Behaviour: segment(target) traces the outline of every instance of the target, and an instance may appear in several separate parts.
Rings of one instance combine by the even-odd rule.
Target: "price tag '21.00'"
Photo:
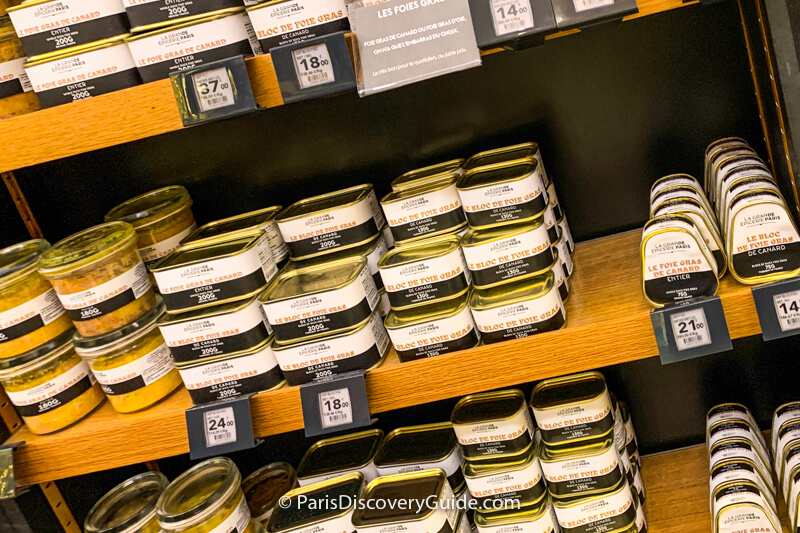
[[[701,308],[696,308],[685,311],[673,313],[670,317],[675,342],[679,351],[682,351],[708,345],[712,343],[709,329],[704,310]]]
[[[335,80],[333,67],[327,46],[323,43],[292,51],[293,60],[298,79],[301,89],[304,89],[334,82]]]
[[[209,70],[202,71],[192,75],[192,81],[194,85],[200,112],[204,112],[224,107],[235,104],[235,98],[233,88],[226,67],[219,67]]]
[[[531,5],[529,0],[490,0],[495,33],[499,36],[511,33],[523,31],[534,27]]]

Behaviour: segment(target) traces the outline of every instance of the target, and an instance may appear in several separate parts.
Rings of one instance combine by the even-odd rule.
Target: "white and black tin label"
[[[375,193],[374,188],[370,184],[370,190],[367,196],[367,200],[378,228],[386,228],[386,220],[383,211]]]
[[[395,241],[400,243],[418,238],[427,235],[444,233],[462,225],[466,220],[455,183],[442,189],[429,192],[395,202],[382,204]]]
[[[136,360],[118,367],[101,370],[93,368],[92,372],[107,395],[124,395],[143,388],[164,376],[175,368],[170,350],[165,343],[154,350]]]
[[[231,8],[244,6],[243,0],[122,0],[126,12],[131,25],[135,29],[151,25],[174,21],[185,18]]]
[[[400,360],[404,362],[436,356],[447,353],[471,348],[477,345],[480,339],[479,334],[475,327],[474,320],[466,306],[459,313],[451,317],[434,320],[406,327],[388,330],[388,332]]]
[[[385,317],[391,310],[391,305],[389,300],[387,291],[384,290],[380,292],[380,297],[378,305],[378,311],[381,317]]]
[[[142,248],[138,249],[140,255],[148,270],[156,261],[174,251],[180,244],[181,240],[196,228],[196,224],[192,223],[190,226],[176,234],[161,241]]]
[[[547,490],[543,477],[542,469],[538,458],[534,458],[526,467],[513,471],[494,473],[484,476],[466,478],[468,488],[472,496],[479,502],[479,506],[483,508],[492,508],[490,501],[495,500],[515,500],[522,504],[534,502],[541,498]]]
[[[293,386],[315,381],[319,381],[354,370],[367,370],[379,362],[388,347],[389,339],[379,314],[375,312],[366,326],[350,334],[309,343],[277,348],[274,352],[289,386]]]
[[[549,240],[554,243],[560,239],[560,226],[559,226],[552,206],[548,204],[544,212],[543,218],[545,227],[547,228]]]
[[[522,452],[533,443],[534,427],[527,406],[523,405],[519,412],[510,418],[502,420],[490,420],[473,424],[454,424],[453,428],[466,457],[471,460],[501,455],[512,455]]]
[[[40,63],[26,68],[26,73],[42,107],[50,107],[84,99],[139,85],[141,80],[126,44],[122,43],[118,45],[102,48],[63,58]]]
[[[0,344],[20,338],[47,325],[63,315],[65,311],[54,289],[50,289],[42,294],[20,305],[7,310],[0,313]]]
[[[128,33],[130,26],[121,0],[52,0],[12,11],[8,13],[28,57],[49,53],[81,45]]]
[[[778,440],[778,434],[781,427],[791,420],[800,419],[800,401],[785,403],[777,408],[773,415],[772,428],[779,430],[777,431],[773,431],[771,437],[773,454],[775,453]],[[757,425],[748,411],[745,411],[753,425]]]
[[[574,268],[574,262],[573,262],[566,243],[563,239],[560,239],[556,242],[555,247],[558,251],[559,259],[562,265],[563,270],[565,274],[568,278],[572,275]]]
[[[542,514],[536,520],[530,521],[522,521],[512,524],[493,526],[477,526],[477,530],[481,533],[554,533],[559,531],[557,518],[554,510],[552,506],[548,506]]]
[[[32,91],[33,88],[23,68],[27,58],[24,57],[0,63],[0,99],[6,98],[20,93]]]
[[[715,424],[723,420],[745,420],[757,428],[757,423],[747,408],[738,404],[721,404],[716,406],[709,411],[706,422],[706,432]],[[800,403],[798,403],[798,409],[800,412]],[[773,425],[775,420],[773,418]]]
[[[615,446],[610,445],[601,454],[564,460],[542,461],[542,468],[551,494],[556,497],[567,497],[583,494],[605,492],[614,487],[623,479],[624,473]]]
[[[575,243],[572,236],[566,216],[564,216],[558,219],[558,224],[561,231],[561,234],[569,250],[570,254],[574,253],[575,247]]]
[[[266,237],[262,237],[249,249],[234,256],[208,260],[202,263],[181,266],[154,273],[160,292],[169,311],[187,310],[215,302],[220,302],[253,293],[267,284],[275,275],[277,271]]]
[[[7,395],[22,417],[32,417],[44,414],[68,403],[90,389],[97,382],[84,361],[80,362],[65,372],[42,384],[22,391],[6,391]]]
[[[735,533],[748,532],[771,533],[781,533],[783,529],[771,521],[764,508],[756,505],[748,504],[742,505],[734,505],[720,509],[715,518],[715,533]]]
[[[350,29],[344,0],[318,0],[313,2],[309,0],[291,0],[250,10],[249,13],[258,39],[263,50],[267,51],[274,47],[301,42],[310,39]]]
[[[384,254],[388,251],[388,247],[382,233],[381,233],[373,250],[366,257],[368,269],[378,290],[384,289],[384,284],[379,270],[378,263]]]
[[[556,265],[554,265],[553,272],[555,279],[555,283],[563,304],[569,296],[570,289],[566,273],[566,268],[559,257]]]
[[[521,180],[489,184],[480,188],[459,189],[458,193],[470,227],[478,228],[527,219],[540,215],[547,207],[545,192],[540,173],[538,169]],[[509,1],[503,0],[505,4],[496,9],[505,11],[510,8]]]
[[[555,511],[560,525],[564,533],[601,533],[609,531],[622,531],[634,524],[636,519],[636,510],[631,491],[626,483],[623,489],[611,495],[588,499],[576,505],[565,507],[555,505]]]
[[[477,327],[481,333],[484,343],[487,344],[525,337],[549,331],[558,330],[566,324],[566,314],[558,290],[554,285],[547,293],[535,299],[513,303],[490,309],[472,311]]]
[[[253,300],[248,306],[238,311],[221,315],[204,317],[179,323],[160,325],[159,328],[177,363],[188,363],[211,357],[249,350],[269,338],[272,331],[267,321],[261,305],[257,300]]]
[[[364,477],[365,484],[378,477],[378,472],[373,461],[371,461],[360,468],[356,468],[348,470],[341,470],[322,474],[318,476],[298,478],[298,482],[300,486],[306,486],[330,479],[353,472],[360,472]],[[307,529],[301,529],[295,530],[295,533],[299,533],[306,530],[309,533],[316,533],[321,530],[318,528],[323,524],[318,524]],[[351,532],[353,529],[352,522],[348,522],[348,529],[333,529],[333,533],[338,533]],[[330,522],[325,522],[324,524],[330,524]],[[326,527],[324,530],[329,531]]]
[[[769,457],[768,453],[761,440],[756,434],[754,430],[750,424],[743,420],[727,420],[716,424],[709,429],[708,436],[708,445],[710,449],[719,441],[729,438],[739,438],[746,439],[753,443],[758,451],[765,457]]]
[[[129,42],[130,50],[142,79],[145,83],[167,78],[174,73],[195,68],[208,63],[240,55],[260,54],[260,49],[254,50],[251,41],[254,37],[250,23],[246,13],[237,13],[228,16],[172,30],[163,31],[148,37],[134,39]]]
[[[546,409],[533,408],[533,413],[541,433],[542,440],[547,444],[552,445],[564,444],[570,441],[579,440],[606,435],[613,429],[614,422],[608,393],[604,391],[600,396],[592,400]]]
[[[790,272],[800,268],[800,238],[785,207],[773,202],[756,202],[737,210],[732,219],[730,229],[731,234],[730,239],[731,264],[737,276],[747,279],[753,279],[781,272]],[[734,201],[734,211],[737,203]]]
[[[709,483],[710,487],[710,494],[714,494],[716,488],[724,483],[732,481],[748,481],[757,485],[762,491],[773,507],[775,504],[773,493],[774,489],[766,485],[764,479],[753,463],[743,460],[738,460],[717,466],[711,470]]]
[[[553,266],[555,259],[547,231],[543,224],[526,232],[513,235],[475,246],[462,246],[468,267],[473,276],[473,285],[477,287],[488,287],[512,280],[544,272]]]
[[[555,182],[551,181],[547,187],[547,194],[549,201],[551,207],[555,216],[556,220],[561,220],[564,215],[563,211],[560,206],[557,196],[554,183]]]
[[[288,248],[282,237],[277,224],[273,219],[262,228],[266,232],[272,254],[275,262],[278,263],[284,260],[288,255]]]
[[[751,443],[747,441],[740,440],[722,441],[711,449],[709,464],[712,469],[720,462],[727,459],[738,458],[748,459],[766,472],[772,471],[766,465],[764,461]]]
[[[368,199],[365,198],[354,204],[329,211],[318,212],[305,217],[277,222],[279,229],[288,248],[290,257],[295,260],[313,256],[339,248],[350,247],[369,241],[379,232]]]
[[[378,466],[377,468],[379,476],[383,476],[397,474],[420,471],[430,469],[442,469],[448,478],[451,489],[455,490],[459,488],[463,485],[465,479],[463,475],[462,468],[464,461],[464,457],[460,446],[456,445],[450,454],[440,461],[432,462],[420,462],[416,461],[405,464],[396,465]]]
[[[729,505],[733,504],[750,503],[762,506],[767,510],[771,510],[767,504],[767,500],[761,490],[754,484],[742,482],[729,485],[717,491],[712,497],[712,516],[716,516],[719,510]]]
[[[330,332],[339,331],[356,325],[369,318],[377,305],[379,298],[377,289],[368,270],[365,266],[353,282],[341,288],[280,301],[264,303],[264,309],[278,341],[285,343]]]
[[[462,252],[458,247],[448,254],[408,264],[381,269],[380,272],[391,306],[396,309],[401,309],[415,305],[449,298],[462,293],[469,288],[470,278]]]
[[[133,267],[111,280],[86,290],[68,294],[58,294],[60,301],[73,321],[88,321],[106,315],[138,299],[151,290],[151,285],[144,265],[141,261]]]
[[[188,390],[194,404],[199,404],[271,389],[280,384],[283,380],[280,368],[271,347],[266,347],[261,351],[251,354],[224,360],[211,362],[187,368],[179,368],[182,379]]]

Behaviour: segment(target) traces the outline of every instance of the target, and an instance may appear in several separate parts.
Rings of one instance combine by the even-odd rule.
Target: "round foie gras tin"
[[[351,472],[329,480],[293,489],[286,493],[282,498],[279,505],[275,505],[265,529],[270,533],[353,533],[352,516],[358,501],[358,497],[364,485],[364,476],[358,472]],[[339,502],[340,497],[344,505],[309,505],[309,502]]]
[[[740,438],[748,440],[754,444],[756,450],[768,464],[770,455],[766,448],[762,439],[756,434],[761,432],[750,425],[750,423],[744,420],[722,420],[711,426],[707,432],[706,441],[707,450],[713,448],[716,443],[729,438]]]
[[[714,168],[714,200],[715,204],[719,203],[725,177],[735,172],[740,169],[756,167],[761,167],[762,170],[768,171],[766,164],[761,158],[754,153],[745,153],[747,152],[722,158]]]
[[[204,17],[211,13],[232,8],[243,7],[245,3],[241,0],[122,0],[128,18],[133,32],[139,33],[153,30],[170,24],[186,22]]]
[[[242,234],[230,240],[220,240],[210,244],[199,243],[180,246],[174,251],[154,264],[151,269],[169,313],[187,311],[248,298],[260,292],[275,275],[277,271],[264,230]]]
[[[351,330],[328,337],[284,345],[277,343],[272,346],[288,385],[292,386],[325,379],[348,372],[358,370],[369,370],[379,365],[388,351],[390,341],[377,309],[369,319]]]
[[[773,191],[780,194],[780,191],[777,186],[772,177],[756,176],[744,176],[730,182],[722,194],[720,202],[720,220],[723,228],[727,228],[728,218],[730,211],[731,203],[738,194],[749,191],[765,189]]]
[[[475,229],[491,227],[512,222],[530,220],[541,215],[548,205],[548,200],[542,176],[535,160],[531,157],[525,159],[476,168],[467,172],[457,180],[457,188],[469,225]]]
[[[555,278],[555,283],[562,301],[565,305],[569,297],[570,291],[567,274],[567,266],[562,262],[561,257],[557,248],[553,246],[553,252],[555,259],[555,264],[552,270]]]
[[[745,531],[750,532],[779,533],[783,531],[781,524],[773,519],[773,514],[766,506],[748,502],[729,504],[719,509],[716,515],[714,515],[712,524],[714,533],[739,533]]]
[[[261,47],[265,52],[275,47],[296,43],[342,31],[349,31],[350,29],[344,0],[323,0],[313,2],[309,0],[273,0],[268,2],[257,4],[247,9]]]
[[[397,247],[417,240],[453,232],[461,228],[467,223],[456,186],[457,174],[449,174],[436,181],[415,187],[411,187],[391,192],[380,200]]]
[[[436,302],[402,311],[391,310],[385,320],[385,325],[401,363],[435,356],[475,347],[480,342],[480,337],[467,304],[468,293],[461,297],[441,302]]]
[[[671,214],[652,219],[644,225],[641,247],[643,293],[648,302],[657,307],[701,296],[710,296],[716,294],[719,282],[716,261],[690,218],[681,214]]]
[[[521,506],[526,506],[538,503],[545,495],[547,491],[539,458],[539,451],[540,445],[534,441],[527,450],[515,456],[506,458],[502,463],[467,462],[464,467],[464,473],[468,489],[480,508],[493,509],[493,501],[515,500]]]
[[[283,344],[298,342],[345,331],[369,319],[378,304],[379,295],[364,258],[350,258],[334,262],[281,273],[259,297],[277,341]]]
[[[444,301],[463,296],[469,288],[471,277],[459,244],[460,237],[454,235],[431,239],[427,239],[415,244],[393,249],[382,257],[378,264],[379,271],[392,309],[400,310],[436,301]]]
[[[656,180],[651,187],[650,194],[650,203],[653,204],[654,198],[665,189],[673,187],[689,187],[695,191],[705,202],[707,207],[711,207],[699,182],[692,176],[688,174],[684,174],[679,173],[665,176]]]
[[[464,175],[463,169],[464,159],[459,158],[417,169],[407,172],[392,181],[390,185],[392,190],[399,190],[404,188],[413,187],[436,181],[446,174],[451,174]]]
[[[720,166],[735,161],[735,158],[742,156],[749,158],[758,158],[756,152],[748,146],[743,145],[741,146],[732,146],[720,149],[715,151],[708,163],[707,170],[708,181],[705,183],[704,188],[712,204],[716,204],[718,200],[716,193],[721,176],[720,170]]]
[[[615,487],[625,478],[624,469],[619,458],[613,437],[596,440],[583,445],[572,446],[563,450],[543,446],[540,459],[550,494],[557,500],[580,497],[607,492]]]
[[[162,335],[173,356],[176,363],[191,363],[210,357],[215,357],[248,350],[260,344],[271,336],[272,332],[257,296],[248,299],[183,313],[161,315],[157,323]]]
[[[298,483],[303,487],[355,472],[359,473],[368,482],[378,477],[378,473],[374,463],[374,457],[384,436],[383,430],[378,429],[369,430],[323,439],[316,442],[307,450],[300,462],[297,469]]]
[[[575,500],[563,501],[554,500],[553,504],[558,521],[563,533],[637,533],[638,529],[636,525],[636,507],[632,490],[624,479],[620,485],[605,493]]]
[[[466,459],[472,462],[502,462],[511,457],[527,451],[534,441],[534,425],[523,394],[519,389],[474,394],[466,396],[457,403],[451,415],[451,422]]]
[[[777,509],[772,506],[762,490],[754,483],[743,480],[735,480],[719,485],[711,496],[711,512],[712,516],[716,516],[720,509],[728,505],[736,503],[749,503],[764,506],[765,510],[778,522],[777,513]]]
[[[361,185],[301,200],[289,206],[280,213],[276,220],[281,234],[289,249],[289,256],[294,260],[306,259],[329,253],[335,250],[356,247],[371,241],[386,222],[375,195],[372,184]]]
[[[513,281],[487,289],[473,289],[469,298],[469,306],[484,344],[488,344],[526,337],[532,335],[560,329],[566,325],[566,313],[555,282],[555,276],[551,270],[545,273],[531,278]]]
[[[188,364],[176,364],[182,379],[195,405],[278,388],[284,384],[284,380],[272,349],[272,337],[259,345],[246,351],[221,356]]]
[[[120,36],[89,47],[83,47],[55,55],[31,57],[25,64],[25,71],[32,87],[42,107],[46,108],[74,102],[142,84],[128,47],[124,42],[125,36]]]
[[[698,185],[689,181],[685,184],[686,177],[677,184],[663,185],[659,186],[656,193],[651,195],[650,205],[651,207],[650,217],[654,216],[654,212],[657,206],[669,200],[678,198],[683,199],[688,198],[698,203],[700,208],[704,213],[706,217],[716,225],[716,220],[713,214],[713,211],[706,198],[704,193],[698,189]]]
[[[740,480],[756,484],[759,488],[772,507],[775,508],[775,497],[774,488],[767,484],[771,482],[771,478],[764,474],[754,462],[741,458],[734,458],[727,460],[721,461],[710,470],[709,481],[710,495],[713,495],[717,488],[721,485],[728,482]],[[711,509],[711,497],[708,503]]]
[[[142,79],[146,83],[167,78],[174,73],[198,67],[216,61],[240,55],[259,55],[261,51],[243,7],[238,7],[215,12],[205,17],[129,37],[127,42]]]
[[[746,459],[756,464],[762,471],[771,472],[771,468],[767,466],[769,462],[765,463],[757,451],[753,443],[745,439],[732,438],[723,440],[715,444],[709,451],[709,464],[711,470],[720,462],[731,459]]]
[[[493,512],[483,512],[479,510],[475,512],[474,520],[478,533],[558,533],[558,522],[549,495],[545,494],[538,504],[524,507]]]
[[[729,223],[726,239],[726,246],[730,260],[730,271],[736,280],[745,284],[754,284],[777,280],[795,276],[800,268],[800,238],[798,231],[785,203],[780,195],[771,190],[762,189],[741,193],[733,199],[728,219]]]
[[[122,0],[32,0],[7,9],[8,15],[28,57],[50,54],[108,39],[128,33],[130,28],[125,12]]]
[[[787,422],[794,419],[800,419],[800,401],[793,401],[781,405],[774,410],[772,421],[772,430],[770,442],[770,446],[773,456],[775,456],[777,447],[778,437],[778,433],[781,427]],[[745,406],[740,406],[740,404],[722,404],[725,405],[732,405],[732,409],[740,407],[746,414],[742,414],[737,418],[742,418],[747,415],[751,418],[747,419],[757,427],[755,420]]]
[[[661,203],[654,209],[655,216],[659,216],[673,214],[681,214],[690,218],[701,236],[707,247],[711,252],[717,264],[718,278],[722,277],[726,271],[727,267],[727,258],[725,253],[723,244],[715,224],[707,216],[699,203],[694,200],[687,198],[674,198]]]
[[[558,251],[558,257],[559,261],[562,265],[562,267],[567,278],[571,277],[574,270],[574,263],[572,259],[572,254],[569,252],[567,244],[559,232],[559,236],[555,241],[551,241],[554,249]]]
[[[713,157],[720,151],[728,148],[732,146],[737,146],[748,147],[748,143],[744,139],[733,137],[720,139],[710,144],[706,149],[704,156],[704,180],[703,185],[704,189],[707,189],[709,181],[708,180],[708,176],[710,169],[710,164]]]
[[[397,428],[386,435],[375,457],[374,462],[380,476],[405,473],[438,468],[443,470],[453,491],[457,494],[466,487],[462,469],[464,457],[450,422]]]
[[[488,288],[514,280],[526,278],[541,274],[553,268],[555,261],[553,250],[542,217],[538,216],[531,221],[483,229],[470,228],[461,240],[461,246],[473,279],[473,285],[477,288]]]
[[[599,372],[587,372],[544,380],[537,384],[532,393],[531,407],[545,445],[552,446],[574,445],[580,442],[607,436],[613,431],[614,420],[611,402],[604,378]]]
[[[791,480],[792,474],[800,463],[800,439],[795,439],[787,444],[781,457],[776,458],[775,462],[780,464],[780,468],[776,468],[778,477],[778,487],[780,487],[785,499],[788,498],[788,493]]]

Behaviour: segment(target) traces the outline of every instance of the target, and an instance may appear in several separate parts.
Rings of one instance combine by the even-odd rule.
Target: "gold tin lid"
[[[471,394],[460,399],[455,406],[451,415],[451,423],[455,425],[474,424],[487,421],[506,420],[514,417],[522,410],[527,408],[524,393],[517,389]]]
[[[447,422],[397,428],[388,433],[385,437],[375,456],[374,461],[377,467],[411,464],[428,463],[442,461],[452,454],[458,447],[457,439],[451,423]]]
[[[364,504],[357,507],[352,519],[355,528],[420,521],[432,515],[437,510],[437,506],[429,505],[416,507],[412,506],[408,509],[395,509],[367,504],[369,500],[382,500],[386,501],[401,496],[408,501],[425,501],[432,496],[439,498],[448,482],[444,471],[440,469],[429,469],[415,472],[396,474],[378,477],[370,482],[363,490],[359,498]]]
[[[197,228],[190,233],[181,241],[181,245],[187,244],[210,243],[220,238],[231,238],[243,232],[247,232],[262,229],[262,227],[270,221],[275,219],[283,206],[272,206],[266,208],[237,215],[211,222]]]
[[[549,495],[546,491],[544,497],[535,504],[519,508],[493,512],[494,511],[482,512],[479,508],[474,515],[474,522],[479,528],[483,527],[516,526],[521,523],[534,522],[542,518],[545,513],[549,513],[552,503]]]
[[[465,171],[469,171],[479,167],[536,156],[535,155],[539,149],[538,144],[533,142],[528,142],[486,151],[478,153],[467,159],[463,166]]]
[[[470,308],[477,311],[491,309],[516,303],[537,299],[547,294],[555,288],[555,276],[551,268],[545,272],[534,276],[512,281],[485,289],[473,288],[469,298],[469,304]]]
[[[732,143],[739,143],[748,147],[748,143],[744,139],[737,137],[726,137],[713,142],[708,145],[705,151],[706,156],[721,145]]]
[[[393,309],[389,311],[384,322],[386,329],[390,330],[403,328],[427,322],[449,318],[454,316],[463,311],[467,304],[470,288],[464,295],[451,299],[426,304],[397,311]]]
[[[179,210],[192,205],[192,200],[186,188],[180,185],[175,185],[151,191],[128,200],[116,206],[105,215],[105,222],[119,220],[130,223],[135,229],[146,227],[174,214]]]
[[[540,382],[534,387],[531,397],[531,407],[540,410],[562,408],[569,405],[573,405],[598,398],[607,392],[606,382],[603,375],[597,370],[544,380]]]
[[[416,169],[405,173],[392,181],[390,185],[393,190],[416,186],[440,179],[441,175],[460,172],[465,160],[460,158]]]
[[[600,494],[595,494],[581,498],[561,499],[552,499],[553,506],[557,509],[566,509],[589,503],[595,501],[614,496],[623,492],[627,489],[631,492],[631,497],[633,498],[632,494],[636,488],[629,485],[625,476],[623,476],[617,485]],[[634,503],[632,499],[631,504],[631,508],[635,509]],[[633,532],[637,530],[634,522],[633,527]],[[624,528],[620,530],[611,530],[614,531],[628,531]]]
[[[368,197],[369,193],[373,191],[373,184],[363,184],[357,186],[328,193],[304,199],[292,204],[279,213],[275,220],[281,222],[306,217],[318,212],[344,208],[353,205],[362,200]]]
[[[583,441],[573,444],[567,447],[556,448],[551,446],[542,446],[539,458],[543,462],[547,463],[568,461],[585,458],[599,456],[609,451],[614,445],[614,437],[611,435],[607,437],[601,437],[595,440]]]
[[[536,171],[538,163],[532,156],[490,164],[484,165],[469,170],[458,179],[457,186],[459,190],[470,190],[487,186],[518,181],[526,178]]]
[[[38,261],[40,257],[51,245],[44,239],[30,240],[7,247],[0,250],[0,288],[10,285],[21,277],[26,275],[36,270]]]
[[[506,225],[484,228],[471,228],[465,233],[461,239],[461,246],[467,248],[481,245],[530,232],[538,228],[544,224],[544,220],[543,213],[526,221],[510,223]]]
[[[411,198],[421,196],[427,193],[433,192],[445,189],[450,186],[455,184],[460,175],[454,173],[439,175],[436,180],[416,186],[391,191],[380,200],[381,205],[396,203]]]
[[[184,369],[202,366],[212,363],[229,360],[258,353],[266,349],[271,347],[274,342],[274,335],[268,337],[255,346],[250,348],[230,353],[211,356],[188,362],[174,362],[175,368]]]
[[[135,244],[136,235],[132,226],[125,222],[116,221],[94,226],[65,238],[43,252],[39,257],[38,268],[41,273],[48,277],[56,277],[60,275],[70,273],[110,256],[129,245]]]
[[[29,68],[41,65],[50,62],[63,59],[98,50],[124,44],[131,34],[125,34],[116,36],[85,44],[67,48],[62,50],[50,52],[28,58],[24,66],[25,68]]]
[[[539,450],[541,446],[539,439],[534,439],[523,451],[515,455],[504,457],[502,462],[479,462],[467,461],[463,467],[464,475],[467,479],[482,477],[523,470],[529,466],[539,457]]]
[[[456,234],[449,234],[414,242],[400,248],[395,248],[390,250],[379,260],[378,265],[379,269],[383,269],[395,267],[444,256],[458,249],[461,238]]]
[[[168,255],[159,260],[151,267],[150,271],[156,273],[222,258],[231,257],[247,252],[257,244],[266,233],[262,230],[239,234],[235,239],[227,240],[219,239],[208,243],[203,242],[181,245]]]
[[[318,265],[290,270],[285,268],[262,293],[259,298],[262,303],[266,304],[339,289],[353,283],[367,264],[365,259],[361,257],[352,257],[329,263],[323,263]]]
[[[177,30],[192,26],[201,24],[239,13],[244,13],[245,9],[243,6],[238,6],[216,11],[209,13],[200,14],[182,19],[177,24],[170,21],[143,26],[131,29],[136,33],[131,34],[126,40],[127,43],[155,36],[160,34]]]
[[[354,472],[331,479],[297,488],[286,493],[282,499],[287,504],[275,506],[266,528],[268,533],[286,533],[348,515],[352,512],[362,488],[364,480],[363,475],[359,472]],[[350,507],[342,508],[324,504],[335,498],[337,502],[341,496],[351,503]],[[321,505],[309,505],[309,502],[317,502]],[[301,504],[300,496],[304,497]]]
[[[316,256],[305,259],[295,260],[290,259],[283,269],[284,272],[290,272],[314,266],[327,265],[342,260],[354,258],[365,258],[374,252],[382,241],[383,237],[383,233],[379,231],[369,242],[352,248],[340,249],[331,253]]]
[[[305,453],[297,469],[297,475],[299,479],[318,477],[318,476],[359,469],[372,462],[384,435],[383,431],[378,428],[320,440],[314,443]]]
[[[191,321],[203,318],[216,317],[235,313],[246,308],[258,299],[258,294],[252,297],[227,303],[218,304],[211,307],[207,307],[184,312],[180,312],[172,314],[166,313],[159,317],[156,323],[159,326],[168,326]]]

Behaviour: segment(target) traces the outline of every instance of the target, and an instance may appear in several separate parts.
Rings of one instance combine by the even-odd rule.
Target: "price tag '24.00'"
[[[511,33],[520,32],[534,27],[531,5],[529,0],[490,0],[493,21],[496,35],[499,36]]]
[[[670,317],[674,337],[678,351],[683,351],[711,344],[712,342],[710,333],[704,310],[701,308],[696,308],[685,311],[673,313]]]
[[[304,89],[321,85],[335,82],[334,70],[327,47],[323,42],[312,46],[292,51],[292,56],[300,87]]]
[[[237,438],[236,424],[233,407],[225,407],[223,408],[207,411],[203,413],[205,428],[206,447],[208,448],[236,442]]]

